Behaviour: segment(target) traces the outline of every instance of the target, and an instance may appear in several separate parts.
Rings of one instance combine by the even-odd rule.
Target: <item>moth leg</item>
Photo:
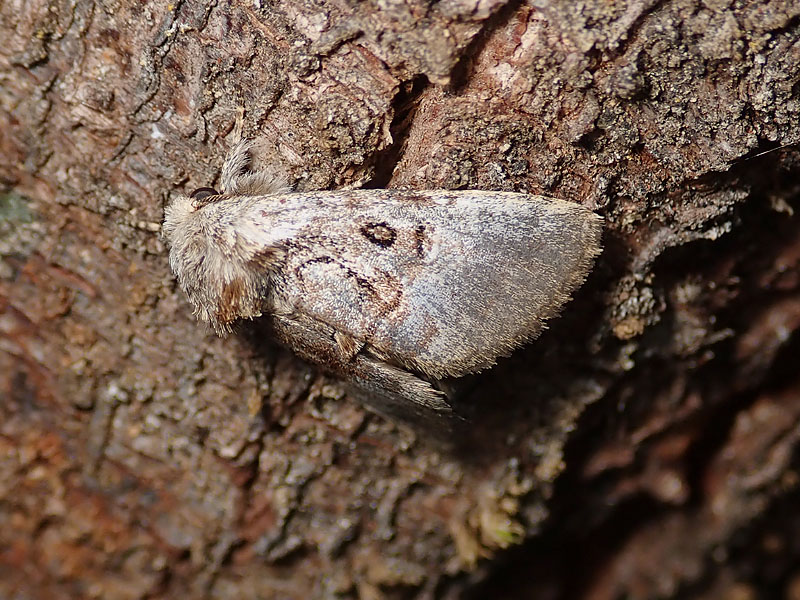
[[[412,373],[389,364],[369,354],[363,343],[341,333],[325,323],[300,315],[289,317],[272,315],[269,320],[275,337],[291,348],[301,357],[345,378],[352,385],[359,400],[379,414],[408,423],[427,425],[437,424],[441,427],[442,417],[448,418],[454,416],[445,394],[424,379]]]
[[[223,193],[231,195],[246,196],[260,196],[287,193],[290,189],[284,177],[279,173],[271,169],[251,170],[253,141],[247,138],[242,138],[235,143],[228,152],[222,168],[220,185]]]

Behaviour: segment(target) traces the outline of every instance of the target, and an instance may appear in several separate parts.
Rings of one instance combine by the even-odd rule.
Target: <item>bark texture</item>
[[[800,598],[798,455],[800,440],[800,153],[792,147],[758,153],[800,141],[800,4],[791,1],[499,0],[164,2],[5,0],[0,6],[0,530],[0,596],[7,598],[636,598]],[[473,380],[461,407],[469,418],[457,446],[386,422],[346,397],[341,386],[248,328],[223,341],[195,322],[169,270],[159,228],[170,192],[214,184],[240,107],[245,109],[246,133],[261,140],[260,160],[278,167],[299,190],[354,186],[518,190],[581,202],[606,216],[605,250],[587,284],[539,340]]]

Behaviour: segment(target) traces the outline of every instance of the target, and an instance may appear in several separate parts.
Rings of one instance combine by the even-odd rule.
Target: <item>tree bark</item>
[[[791,145],[800,141],[800,3],[785,1],[587,2],[471,0],[168,3],[8,0],[0,8],[0,419],[0,596],[26,598],[513,598],[800,597],[797,452],[800,414],[800,154]],[[540,339],[469,382],[459,443],[388,422],[349,399],[342,386],[248,327],[223,340],[196,322],[170,271],[159,227],[170,194],[214,184],[242,107],[246,134],[260,141],[258,161],[277,167],[299,191],[353,186],[527,191],[582,203],[605,216],[604,251],[585,286]]]

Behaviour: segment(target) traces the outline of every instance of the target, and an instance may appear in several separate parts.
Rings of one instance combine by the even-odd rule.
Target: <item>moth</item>
[[[482,191],[452,191],[354,190],[293,193],[268,171],[251,171],[251,142],[245,138],[231,148],[220,176],[221,191],[202,187],[188,196],[179,195],[166,207],[163,234],[168,244],[170,265],[197,316],[225,336],[237,320],[265,317],[275,337],[302,357],[352,382],[373,410],[391,416],[445,414],[452,408],[440,382],[490,368],[497,360],[535,337],[584,281],[601,249],[602,218],[578,204],[521,193]]]

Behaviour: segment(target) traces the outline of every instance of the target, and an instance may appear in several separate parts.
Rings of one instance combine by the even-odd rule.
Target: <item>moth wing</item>
[[[275,276],[279,281],[279,305],[326,323],[365,344],[364,350],[388,362],[435,378],[456,377],[485,368],[539,333],[545,321],[555,315],[585,278],[600,248],[602,219],[579,205],[532,195],[491,192],[404,192],[388,190],[305,193],[296,214],[290,216],[288,194],[269,221],[287,218],[293,223],[286,235],[286,262]]]
[[[337,340],[337,333],[332,327],[306,316],[291,318],[276,316],[269,320],[272,335],[291,348],[303,358],[322,365],[328,370],[347,379],[355,396],[374,411],[386,417],[409,425],[422,426],[433,432],[443,433],[449,430],[455,416],[452,411],[446,394],[414,374],[363,354],[347,357]]]

